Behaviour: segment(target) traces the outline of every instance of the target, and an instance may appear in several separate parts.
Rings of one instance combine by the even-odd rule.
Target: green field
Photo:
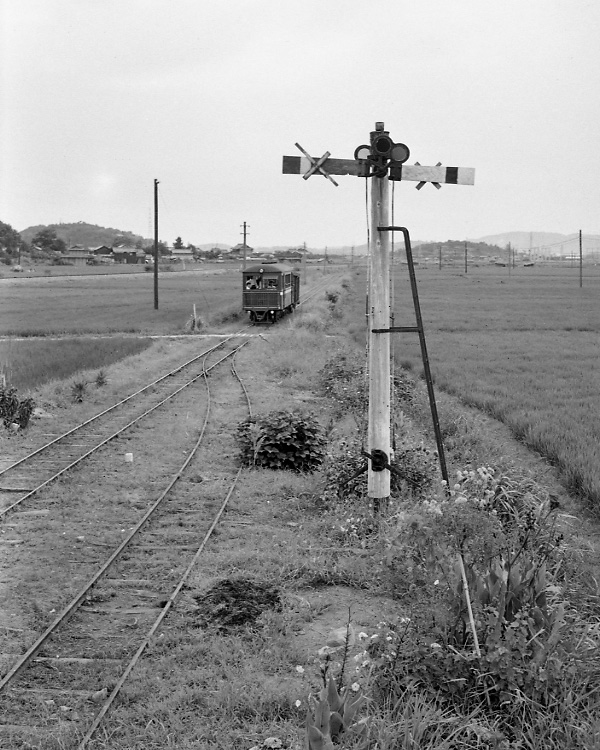
[[[0,341],[0,376],[20,390],[34,388],[50,380],[66,379],[81,370],[100,369],[146,348],[152,341],[143,334],[180,334],[185,332],[195,304],[197,317],[206,321],[222,315],[239,301],[240,276],[236,268],[224,273],[220,268],[204,272],[162,273],[159,277],[159,310],[154,310],[154,281],[152,273],[106,275],[90,274],[86,275],[11,279],[0,282],[0,335],[8,338]],[[51,337],[70,333],[78,338],[55,339]],[[107,338],[89,338],[84,334],[113,335]],[[121,333],[142,335],[142,337],[122,337]]]
[[[151,340],[143,336],[181,334],[188,331],[194,308],[201,328],[207,330],[212,325],[221,330],[224,320],[246,320],[241,311],[241,276],[237,263],[181,272],[163,272],[159,274],[158,310],[154,309],[154,273],[88,274],[0,280],[0,338],[0,371],[7,383],[21,389],[34,388],[50,380],[67,378],[79,371],[105,367],[148,346]],[[319,275],[320,271],[310,270],[309,279]],[[143,338],[123,337],[118,334],[136,334]],[[54,339],[62,335],[78,338]]]
[[[19,391],[33,389],[49,381],[66,379],[82,370],[103,369],[124,358],[138,353],[151,345],[153,339],[145,337],[126,337],[115,336],[104,338],[72,338],[58,339],[46,338],[26,339],[18,341],[5,340],[0,342],[0,374],[8,386],[15,386]]]
[[[183,333],[195,303],[198,316],[208,318],[239,299],[240,277],[236,267],[223,271],[183,272],[163,273],[159,275],[159,310],[154,310],[154,281],[152,273],[109,275],[62,276],[49,278],[13,279],[0,282],[0,335],[23,336],[69,333],[99,333],[122,332],[155,333]]]
[[[580,289],[578,269],[516,268],[508,276],[508,269],[491,267],[470,268],[466,275],[455,268],[417,267],[419,293],[432,371],[437,387],[457,396],[465,403],[479,408],[506,423],[515,436],[546,457],[558,467],[569,489],[584,497],[594,508],[600,509],[600,268],[588,268]],[[407,266],[398,266],[394,272],[395,326],[415,325]],[[421,371],[421,357],[416,334],[394,334],[395,360],[400,365]],[[364,329],[364,298],[355,300],[354,321],[355,336],[361,336]]]

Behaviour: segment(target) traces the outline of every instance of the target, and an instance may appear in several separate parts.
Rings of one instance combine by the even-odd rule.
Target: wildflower
[[[435,580],[433,585],[435,586],[439,585],[439,579],[437,579]]]
[[[295,705],[298,709],[301,705],[301,700],[296,700],[295,703]]]
[[[295,668],[296,672],[300,673],[298,674],[303,674],[305,670],[304,669],[301,665],[297,665]]]
[[[351,690],[354,692],[358,692],[360,690],[360,686],[358,682],[354,682],[351,686]]]
[[[368,634],[364,632],[361,631],[358,635],[359,640],[361,640],[362,641],[367,639],[368,638]]]
[[[431,648],[441,648],[440,644],[433,642],[430,645]]]

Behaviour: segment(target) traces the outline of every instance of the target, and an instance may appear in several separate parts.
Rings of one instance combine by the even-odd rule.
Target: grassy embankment
[[[432,370],[438,387],[506,423],[515,436],[547,458],[559,468],[569,490],[582,496],[595,510],[600,511],[600,367],[600,309],[597,302],[600,291],[600,274],[589,271],[580,289],[577,269],[519,268],[508,277],[507,269],[471,268],[466,276],[453,269],[418,268],[420,298]],[[406,266],[397,269],[395,291],[396,325],[411,325],[414,319]],[[411,334],[401,334],[394,337],[396,361],[400,365],[421,372],[421,360],[417,337]],[[363,302],[359,298],[355,303],[355,328],[362,339]]]

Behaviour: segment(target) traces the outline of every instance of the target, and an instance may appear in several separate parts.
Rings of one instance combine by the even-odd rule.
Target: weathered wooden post
[[[389,263],[389,235],[387,231],[381,231],[376,228],[389,225],[389,183],[387,178],[374,177],[371,193],[371,216],[374,235],[373,247],[370,254],[369,324],[369,358],[368,373],[369,395],[368,418],[368,449],[371,456],[379,457],[379,462],[371,459],[368,476],[368,493],[370,498],[385,499],[390,495],[390,474],[385,465],[390,459],[391,435],[390,336],[386,333],[374,333],[373,329],[388,329],[390,324]]]

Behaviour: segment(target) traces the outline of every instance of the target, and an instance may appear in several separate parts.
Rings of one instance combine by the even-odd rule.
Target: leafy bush
[[[17,424],[22,429],[27,428],[31,416],[35,408],[35,404],[32,398],[27,398],[22,400],[18,398],[16,389],[0,387],[0,419],[2,419],[4,426],[8,428],[13,424]]]
[[[322,464],[326,442],[323,429],[315,418],[300,415],[287,411],[275,411],[264,415],[250,418],[238,426],[237,437],[241,450],[241,460],[244,465],[262,467],[273,469],[286,469],[298,472],[312,472]]]

